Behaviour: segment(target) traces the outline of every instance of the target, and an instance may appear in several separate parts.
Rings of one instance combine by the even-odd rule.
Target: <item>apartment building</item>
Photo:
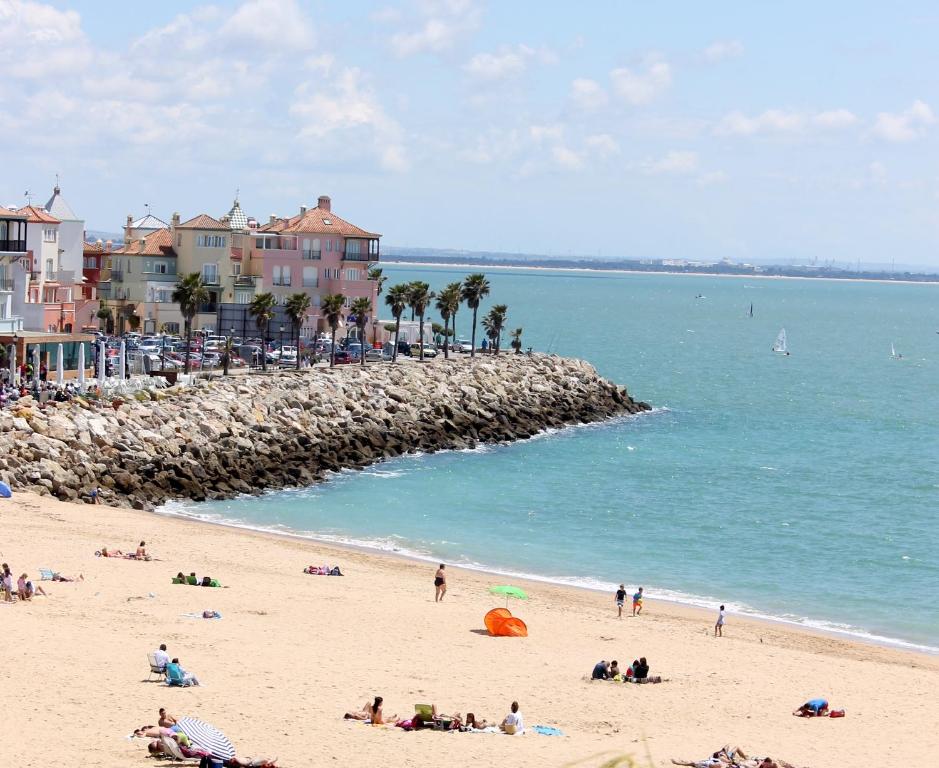
[[[14,294],[15,290],[25,291],[24,263],[27,261],[26,231],[27,227],[27,218],[16,212],[0,207],[0,333],[13,333],[23,330],[23,317],[14,311]],[[18,282],[14,276],[20,276]],[[29,264],[25,270],[28,273]]]

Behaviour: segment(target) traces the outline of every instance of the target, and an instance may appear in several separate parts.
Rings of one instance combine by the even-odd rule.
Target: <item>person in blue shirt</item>
[[[793,712],[794,715],[802,717],[823,717],[828,715],[829,707],[827,700],[820,698],[809,700],[798,709]]]
[[[599,679],[606,680],[610,678],[610,671],[605,660],[602,660],[594,666],[592,673],[592,679],[597,680]]]

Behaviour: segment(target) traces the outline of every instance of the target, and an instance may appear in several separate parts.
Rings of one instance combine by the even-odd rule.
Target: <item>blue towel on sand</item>
[[[537,733],[548,736],[563,736],[563,732],[559,729],[552,727],[540,725],[536,725],[531,728]]]

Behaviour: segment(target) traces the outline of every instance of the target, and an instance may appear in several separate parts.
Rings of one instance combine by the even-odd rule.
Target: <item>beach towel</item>
[[[201,613],[187,613],[181,614],[181,617],[199,619],[221,619],[222,615],[216,611],[204,611]]]
[[[532,726],[532,730],[542,735],[551,736],[563,736],[563,732],[559,729],[552,727],[540,725]]]

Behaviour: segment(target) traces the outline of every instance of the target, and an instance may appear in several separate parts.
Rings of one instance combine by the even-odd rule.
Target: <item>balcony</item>
[[[256,287],[257,279],[258,276],[254,275],[241,274],[233,276],[235,287],[242,288],[252,288]]]
[[[200,304],[198,308],[198,314],[217,314],[218,306],[217,302],[207,302],[209,303]]]
[[[302,250],[302,260],[321,260],[321,250]]]
[[[272,285],[276,287],[289,287],[293,284],[290,278],[274,278],[272,281]]]
[[[220,282],[219,278],[217,274],[213,275],[208,275],[202,274],[202,283],[207,286],[219,286]]]
[[[110,297],[111,293],[111,286],[110,282],[98,282],[97,289],[98,297],[106,299]]]
[[[309,288],[314,288],[319,287],[319,282],[318,278],[302,278],[302,287]]]
[[[378,255],[376,254],[353,252],[346,250],[343,254],[342,258],[346,261],[369,262],[378,261]]]
[[[22,253],[26,253],[26,240],[20,240],[2,239],[0,242],[0,252]]]
[[[0,282],[0,292],[12,292],[14,289],[14,281],[9,279],[2,279]]]
[[[123,271],[116,269],[110,269],[110,277],[112,282],[123,282]]]

